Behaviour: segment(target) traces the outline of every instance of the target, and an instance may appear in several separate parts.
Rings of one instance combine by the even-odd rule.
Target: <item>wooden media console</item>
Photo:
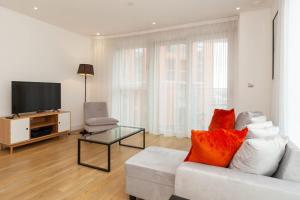
[[[69,133],[71,129],[71,113],[66,111],[56,111],[50,112],[39,113],[24,115],[11,119],[4,117],[0,118],[0,144],[6,146],[10,148],[10,153],[12,154],[15,147],[21,146],[59,136],[66,133]]]

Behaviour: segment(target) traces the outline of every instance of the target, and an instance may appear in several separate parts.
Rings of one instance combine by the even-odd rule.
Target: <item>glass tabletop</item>
[[[111,144],[115,142],[119,141],[125,138],[143,131],[145,130],[144,128],[130,127],[120,126],[106,131],[104,132],[94,133],[90,135],[84,135],[80,137],[81,140],[90,141],[105,144]]]

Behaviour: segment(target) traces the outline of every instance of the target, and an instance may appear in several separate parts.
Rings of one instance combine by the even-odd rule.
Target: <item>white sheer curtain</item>
[[[113,65],[112,82],[113,86],[112,91],[112,112],[113,116],[120,120],[123,125],[138,126],[145,127],[147,124],[147,108],[146,104],[147,100],[147,64],[146,66],[147,58],[147,49],[142,47],[140,48],[123,48],[116,51],[113,57]]]
[[[223,37],[214,39],[191,39],[193,40],[166,42],[156,44],[155,51],[154,77],[153,104],[150,104],[150,112],[152,112],[152,120],[149,120],[149,129],[153,132],[167,135],[186,136],[190,129],[206,129],[211,117],[214,108],[226,108],[230,105],[228,91],[228,43],[228,39]]]
[[[232,106],[232,93],[231,89],[233,84],[230,71],[234,70],[234,67],[236,58],[234,54],[236,43],[236,21],[232,21],[215,24],[205,25],[197,27],[183,29],[122,38],[108,39],[104,41],[108,53],[105,54],[107,67],[111,67],[112,71],[111,104],[112,115],[120,120],[121,125],[138,126],[146,127],[149,132],[156,134],[163,134],[169,136],[185,137],[190,135],[190,129],[206,129],[210,120],[214,108],[227,108]]]
[[[300,10],[300,0],[282,0],[282,6],[280,10],[282,23],[281,26],[282,31],[281,38],[281,59],[279,71],[279,84],[275,85],[277,92],[277,96],[278,106],[277,110],[279,122],[279,125],[284,134],[290,137],[291,141],[292,140],[300,146],[299,116],[300,110],[300,91],[299,89],[300,81],[299,77],[300,73],[300,62],[299,57],[300,37],[300,26],[299,22],[300,16],[299,10]]]

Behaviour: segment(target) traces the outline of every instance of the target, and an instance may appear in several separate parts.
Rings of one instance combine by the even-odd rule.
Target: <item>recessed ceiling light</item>
[[[98,33],[95,34],[98,36],[100,36],[102,34],[98,32]]]
[[[236,10],[240,10],[240,7],[236,7]]]
[[[152,25],[156,25],[156,22],[152,22]]]
[[[33,7],[34,10],[38,10],[38,7],[36,6]]]

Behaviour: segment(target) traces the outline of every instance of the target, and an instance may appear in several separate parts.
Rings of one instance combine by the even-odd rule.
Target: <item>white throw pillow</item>
[[[266,122],[262,122],[252,123],[248,125],[247,126],[248,129],[251,130],[249,129],[254,129],[265,128],[272,127],[273,125],[272,121],[264,121]]]
[[[260,138],[268,137],[272,137],[273,135],[273,137],[279,134],[279,127],[271,126],[273,127],[257,128],[253,128],[249,129],[247,136],[247,139]]]
[[[279,134],[278,136],[265,138],[247,139],[240,148],[235,155],[230,164],[229,168],[236,170],[240,170],[240,171],[254,174],[270,176],[276,171],[285,151],[285,147],[289,139],[281,137]]]
[[[251,119],[256,117],[263,116],[263,113],[261,112],[243,112],[239,113],[239,114],[236,119],[235,125],[235,129],[237,130],[241,130],[245,128],[248,124],[252,123]],[[262,118],[257,118],[260,119]]]
[[[251,123],[257,123],[266,122],[267,121],[267,117],[263,115],[261,116],[254,117],[250,119],[251,121]]]

